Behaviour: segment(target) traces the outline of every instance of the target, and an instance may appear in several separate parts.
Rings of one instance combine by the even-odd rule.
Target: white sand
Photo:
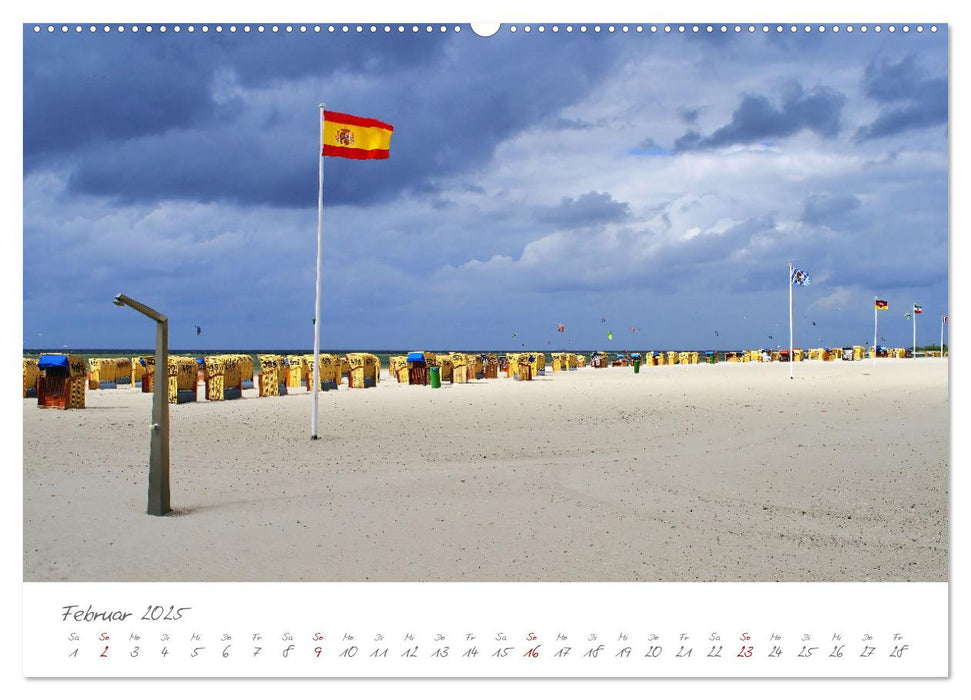
[[[949,398],[946,359],[797,363],[794,381],[786,364],[733,364],[624,368],[553,373],[529,383],[503,378],[433,389],[398,384],[384,375],[378,388],[321,393],[321,440],[309,440],[311,395],[301,389],[286,397],[260,399],[248,389],[243,400],[170,406],[172,504],[177,513],[163,518],[145,515],[151,396],[130,388],[87,392],[87,410],[38,410],[35,400],[24,400],[24,578],[28,581],[940,581],[947,580]]]

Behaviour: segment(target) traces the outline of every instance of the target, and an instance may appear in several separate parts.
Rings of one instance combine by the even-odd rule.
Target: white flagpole
[[[794,354],[793,339],[793,280],[792,282],[793,266],[790,261],[789,268],[789,297],[790,347],[789,363],[790,365],[790,379],[794,378],[793,377]]]
[[[877,344],[878,330],[877,332],[878,324],[878,311],[876,302],[878,297],[875,297],[874,308],[874,337],[872,355],[873,365],[875,365],[877,354],[877,349],[876,351]]]
[[[319,331],[321,315],[322,261],[322,227],[323,193],[324,161],[323,151],[324,103],[319,104],[319,167],[317,241],[316,279],[314,330],[313,370],[312,374],[313,390],[311,439],[315,441],[318,437],[318,394],[320,386],[319,369],[319,360],[320,344]]]
[[[916,319],[917,314],[916,309],[916,304],[912,310],[913,332],[912,357],[916,359]]]
[[[944,328],[945,321],[944,320],[946,316],[942,315],[941,320],[941,337],[940,341],[941,357],[944,358],[943,350]]]

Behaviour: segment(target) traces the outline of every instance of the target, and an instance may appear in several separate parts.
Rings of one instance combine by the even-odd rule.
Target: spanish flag
[[[385,159],[389,158],[390,141],[394,126],[376,120],[332,111],[324,111],[324,118],[322,129],[323,156],[331,156],[355,159]]]
[[[888,302],[885,300],[880,300],[878,298],[875,302],[875,308],[878,310],[888,310]]]

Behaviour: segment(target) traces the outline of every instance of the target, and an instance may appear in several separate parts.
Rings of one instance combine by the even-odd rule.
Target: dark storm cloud
[[[845,214],[860,207],[861,201],[853,194],[838,194],[826,195],[811,195],[805,198],[801,220],[806,223],[815,224],[827,224],[839,219]]]
[[[886,106],[873,122],[858,129],[856,139],[860,141],[896,134],[911,129],[946,124],[948,111],[948,98],[946,77],[930,78],[917,64],[914,56],[910,55],[895,63],[886,59],[873,60],[865,69],[863,85],[865,94]]]
[[[169,50],[155,36],[112,35],[107,41],[90,35],[36,36],[25,27],[24,49],[24,160],[28,172],[47,154],[75,153],[94,143],[109,141],[121,142],[130,138],[184,127],[209,116],[212,109],[204,57],[194,53]]]
[[[243,86],[264,87],[280,79],[295,80],[312,75],[329,75],[352,71],[398,71],[438,59],[444,41],[437,36],[421,37],[421,43],[411,37],[376,36],[350,43],[347,36],[328,36],[326,42],[312,35],[277,33],[222,34],[145,32],[37,35],[26,25],[24,29],[24,154],[28,171],[46,152],[80,152],[92,141],[123,142],[129,138],[203,124],[215,113],[212,92],[219,71],[230,65]]]
[[[677,109],[677,115],[682,122],[688,125],[692,125],[696,123],[701,110],[698,108],[691,108],[683,106]]]
[[[596,225],[621,221],[630,216],[628,203],[615,201],[610,193],[602,193],[591,191],[576,198],[564,197],[558,206],[541,209],[537,217],[542,221],[566,228],[571,228]]]
[[[872,98],[882,102],[892,102],[911,99],[924,81],[923,71],[917,66],[913,55],[909,55],[898,62],[894,63],[884,58],[871,61],[865,70],[863,85],[865,94]]]
[[[442,34],[390,33],[378,33],[363,35],[349,33],[329,33],[325,37],[311,33],[265,33],[249,36],[221,34],[214,37],[216,47],[227,63],[231,62],[243,85],[251,87],[270,87],[281,79],[293,80],[329,74],[334,75],[349,73],[370,76],[386,75],[423,67],[431,68],[442,58],[450,37]]]
[[[846,98],[837,91],[818,86],[807,92],[797,83],[793,83],[784,91],[780,107],[776,107],[765,95],[745,95],[733,113],[731,122],[717,129],[707,137],[696,130],[690,130],[676,140],[674,145],[676,152],[758,142],[765,139],[789,136],[804,130],[810,130],[824,137],[833,137],[839,132],[841,111]]]
[[[312,206],[316,199],[316,94],[292,94],[286,89],[301,79],[318,79],[323,87],[359,76],[364,87],[352,83],[329,108],[378,118],[395,125],[391,159],[375,164],[328,159],[327,198],[333,204],[376,204],[480,165],[490,158],[497,144],[529,127],[554,118],[560,109],[586,96],[610,71],[623,52],[594,37],[521,37],[505,35],[486,40],[467,34],[446,37],[362,35],[347,43],[341,37],[157,35],[137,37],[139,51],[133,50],[132,36],[86,37],[25,36],[25,171],[56,158],[73,174],[69,182],[72,192],[110,197],[121,202],[149,202],[175,198],[282,206]],[[248,86],[268,92],[246,93]],[[216,101],[221,88],[229,94]]]
[[[294,159],[288,162],[275,157],[242,134],[217,136],[196,131],[186,131],[168,137],[120,144],[102,154],[85,158],[67,180],[71,192],[109,196],[117,203],[127,204],[157,200],[181,199],[199,202],[228,201],[249,205],[310,205],[316,201],[317,164],[314,149],[300,163]],[[361,173],[376,170],[373,163],[364,163]]]

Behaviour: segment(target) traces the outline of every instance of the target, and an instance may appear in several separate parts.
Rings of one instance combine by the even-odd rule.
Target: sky
[[[313,342],[319,136],[318,105],[394,124],[389,160],[325,159],[321,347],[348,349],[726,349],[789,346],[789,263],[811,274],[811,285],[793,288],[796,347],[872,343],[875,296],[890,302],[880,318],[880,344],[909,346],[913,325],[904,315],[919,303],[918,344],[937,344],[948,291],[948,97],[947,30],[916,32],[767,32],[636,32],[523,30],[479,37],[469,30],[385,32],[290,32],[171,31],[37,33],[24,26],[23,326],[24,348],[146,348],[154,344],[152,322],[109,302],[120,291],[168,315],[172,349],[309,349]]]

